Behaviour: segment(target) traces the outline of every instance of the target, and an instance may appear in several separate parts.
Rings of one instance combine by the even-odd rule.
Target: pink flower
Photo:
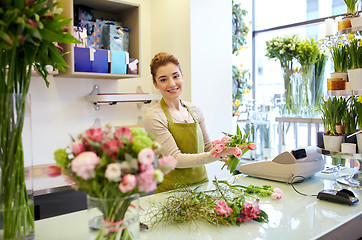
[[[222,144],[220,140],[215,140],[212,142],[212,146],[215,147],[217,145]]]
[[[274,192],[271,196],[271,199],[275,200],[280,199],[283,197],[278,193]]]
[[[248,149],[251,150],[256,150],[256,144],[254,143],[249,143],[248,145]]]
[[[229,207],[225,201],[222,201],[218,202],[218,203],[216,207],[217,213],[221,215],[225,215],[225,217],[228,217],[230,213],[234,212],[233,211],[232,208]]]
[[[228,144],[231,140],[229,136],[225,135],[221,140],[221,143],[225,145],[226,144]]]
[[[164,174],[168,174],[171,171],[175,169],[177,164],[177,160],[171,156],[164,156],[158,160],[158,163],[160,167],[163,171]]]
[[[94,128],[90,129],[87,129],[85,133],[88,138],[93,141],[98,142],[102,141],[103,137],[102,129],[100,128]]]
[[[102,143],[101,149],[103,150],[115,160],[116,160],[118,152],[119,152],[120,144],[118,140],[112,140],[108,141],[103,144]]]
[[[153,163],[155,159],[155,155],[153,150],[150,148],[145,148],[140,151],[138,155],[138,161],[142,164],[148,165]]]
[[[72,147],[72,151],[75,156],[76,156],[85,151],[85,147],[83,143],[80,141],[74,141],[71,146]]]
[[[36,28],[37,26],[36,21],[35,23],[32,19],[28,19],[28,23],[33,27]]]
[[[123,176],[122,181],[119,185],[119,190],[123,193],[125,193],[133,190],[135,187],[137,183],[137,177],[131,174],[125,174],[127,175]]]
[[[71,168],[73,172],[75,172],[77,176],[81,177],[82,179],[86,180],[95,176],[94,170],[97,165],[98,165],[99,161],[99,157],[93,152],[82,152],[72,160],[71,164]]]
[[[241,222],[250,221],[254,219],[260,218],[260,216],[257,216],[260,214],[260,210],[257,201],[256,201],[252,203],[245,203],[242,210],[241,210],[240,214],[240,218],[237,218],[237,221]]]
[[[140,192],[144,192],[147,193],[155,190],[157,186],[157,182],[154,175],[154,170],[152,169],[150,170],[148,170],[139,174],[138,179],[138,184],[139,184],[138,188]]]
[[[128,142],[132,142],[133,141],[133,137],[129,128],[125,127],[121,127],[117,129],[116,134],[115,134],[118,139],[121,140],[123,138],[125,138]]]
[[[57,165],[51,165],[47,167],[46,170],[46,174],[50,177],[56,177],[61,175],[61,167]]]
[[[272,190],[276,193],[278,193],[282,198],[283,194],[283,191],[279,188],[275,188]]]
[[[218,144],[211,150],[211,154],[215,157],[219,157],[224,148],[222,144]]]
[[[243,153],[243,152],[240,148],[236,147],[234,147],[233,151],[233,155],[237,158],[241,157]]]
[[[117,182],[121,180],[121,164],[119,163],[110,163],[112,164],[108,164],[108,165],[105,172],[105,177],[109,180],[115,182]]]

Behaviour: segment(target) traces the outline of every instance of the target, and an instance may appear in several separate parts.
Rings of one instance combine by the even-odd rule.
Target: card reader
[[[338,203],[351,205],[356,204],[359,200],[352,191],[345,189],[339,190],[339,191],[331,189],[327,189],[329,190],[322,190],[322,191],[318,193],[317,198],[321,200],[324,200],[333,202]]]

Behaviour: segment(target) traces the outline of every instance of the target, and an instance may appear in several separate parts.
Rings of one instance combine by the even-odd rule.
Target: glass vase
[[[132,240],[139,239],[139,197],[138,193],[133,195],[124,197],[107,199],[87,196],[89,226],[89,228],[96,240],[106,239],[109,240]]]
[[[305,115],[313,114],[314,110],[315,102],[315,88],[314,84],[315,80],[314,81],[315,75],[315,65],[303,65],[301,68],[302,75],[301,76],[301,81],[299,85],[300,89],[299,96],[299,104],[298,109],[300,109],[300,114]]]
[[[34,211],[32,157],[32,145],[30,99],[30,95],[0,93],[0,110],[1,114],[0,135],[0,239],[34,239]]]
[[[281,65],[284,82],[284,84],[285,92],[284,90],[285,103],[282,109],[282,113],[285,114],[293,114],[295,111],[293,92],[293,87],[292,78],[293,72],[292,65],[290,64],[284,64],[286,65]]]

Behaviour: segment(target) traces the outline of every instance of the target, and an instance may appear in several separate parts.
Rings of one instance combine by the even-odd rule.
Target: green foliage
[[[320,53],[320,54],[317,59],[318,59],[316,63],[315,64],[315,81],[314,85],[315,93],[314,92],[315,98],[315,106],[319,108],[321,101],[321,97],[323,94],[324,77],[325,68],[327,60],[328,60],[328,56],[322,53]]]
[[[322,119],[324,124],[325,132],[328,134],[333,135],[337,135],[336,126],[337,123],[341,123],[343,116],[345,110],[347,105],[347,101],[345,98],[341,97],[333,96],[335,97],[329,97],[327,101],[322,97],[321,109],[319,109],[322,113]]]
[[[348,69],[351,69],[362,68],[362,40],[357,39],[354,39],[350,40],[348,45],[345,46],[346,50],[348,54],[349,59],[348,63],[349,63]]]
[[[347,101],[347,105],[343,113],[343,123],[345,127],[345,133],[349,134],[352,133],[356,132],[357,124],[357,115],[356,104],[356,100],[355,96],[351,96]]]
[[[274,192],[270,186],[264,186],[260,187],[252,185],[248,186],[248,187],[237,184],[231,184],[224,180],[218,180],[216,179],[212,181],[216,189],[207,191],[202,191],[201,185],[193,189],[182,187],[173,191],[172,195],[160,204],[153,204],[147,213],[152,225],[163,224],[168,224],[175,225],[188,223],[191,226],[196,226],[200,222],[207,222],[213,225],[241,225],[241,222],[237,219],[241,217],[241,215],[247,197],[259,201],[257,197],[250,194],[255,194],[258,196],[263,197],[271,195]],[[221,201],[225,201],[229,207],[233,210],[228,216],[217,214],[216,205]],[[268,222],[268,216],[264,211],[260,209],[259,218],[253,219],[258,222]]]
[[[296,35],[292,35],[290,36],[278,37],[274,38],[269,41],[266,42],[266,52],[267,50],[266,56],[271,59],[279,60],[281,64],[282,67],[289,66],[293,60],[298,54],[298,49],[297,51],[299,40],[299,39]]]
[[[297,45],[297,53],[296,58],[298,61],[302,66],[307,65],[312,65],[316,63],[320,54],[319,43],[313,38],[306,38],[308,39],[299,40],[298,44]]]
[[[353,103],[356,113],[357,117],[357,121],[359,129],[360,130],[362,130],[362,95],[357,96],[359,97],[353,99]]]
[[[233,5],[232,14],[232,26],[233,30],[232,41],[232,54],[238,55],[240,50],[246,43],[246,38],[249,31],[249,29],[246,22],[245,22],[244,18],[248,12],[246,10],[242,10],[241,7],[241,3],[235,4],[233,0],[232,5]]]
[[[12,1],[3,1],[0,5],[0,47],[1,51],[0,60],[0,92],[6,92],[10,93],[17,92],[27,93],[30,79],[30,73],[32,65],[36,68],[48,85],[47,77],[48,73],[45,65],[50,65],[61,71],[65,71],[65,67],[68,66],[62,57],[63,54],[58,44],[63,43],[74,43],[79,42],[69,33],[67,33],[68,27],[67,27],[71,20],[60,15],[62,9],[59,3],[51,3],[46,0],[16,0]],[[10,80],[5,81],[7,74]]]
[[[347,7],[347,14],[355,15],[358,14],[358,9],[357,9],[358,7],[357,2],[358,4],[359,0],[344,0],[345,3]]]
[[[339,44],[332,46],[330,49],[331,54],[334,65],[334,71],[337,72],[346,72],[347,70],[348,58],[347,47],[344,45],[342,44]]]
[[[234,65],[232,66],[233,82],[233,93],[232,97],[233,99],[233,115],[237,116],[239,114],[238,110],[240,106],[243,102],[243,98],[244,94],[248,94],[251,90],[250,79],[250,72],[246,69],[242,69],[243,65],[240,65],[240,68]]]

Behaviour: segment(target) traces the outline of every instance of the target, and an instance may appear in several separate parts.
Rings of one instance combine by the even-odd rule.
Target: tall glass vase
[[[139,239],[139,199],[138,193],[130,196],[117,198],[99,198],[87,196],[88,211],[89,227],[96,240],[134,240]]]
[[[285,101],[285,105],[283,106],[282,113],[285,114],[293,114],[295,111],[294,101],[293,94],[293,90],[292,77],[293,73],[292,64],[290,63],[288,64],[281,64],[282,72],[283,75],[285,92],[284,93]]]
[[[315,84],[314,86],[315,79],[314,81],[315,75],[315,65],[303,65],[301,68],[302,73],[301,77],[301,81],[299,85],[301,89],[299,97],[299,104],[300,114],[306,115],[313,114],[314,110],[315,102]]]
[[[32,165],[32,144],[30,104],[30,95],[0,93],[0,110],[1,114],[0,125],[0,239],[33,239],[34,235],[34,215]]]

